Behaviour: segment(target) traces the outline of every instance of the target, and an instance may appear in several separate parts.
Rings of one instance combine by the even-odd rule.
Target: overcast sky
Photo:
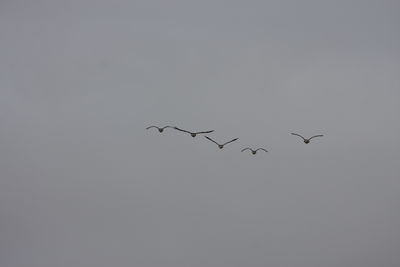
[[[400,90],[400,2],[396,0],[314,0],[232,1],[210,0],[195,1],[53,0],[1,0],[0,8],[0,265],[6,267],[69,267],[74,266],[121,267],[400,267]],[[221,149],[201,136],[194,137],[170,128],[160,135],[156,129],[144,130],[151,124],[176,126],[190,130],[216,130],[209,136],[221,142],[238,137],[237,141]],[[306,135],[325,134],[307,145],[291,131]],[[270,153],[240,153],[247,146],[267,148]]]

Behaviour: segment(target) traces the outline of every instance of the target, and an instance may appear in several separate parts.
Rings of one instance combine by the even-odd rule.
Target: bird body
[[[220,144],[215,141],[209,137],[207,136],[204,137],[206,138],[212,142],[218,145],[219,148],[221,149],[227,144],[235,141],[239,139],[237,138],[235,138],[229,141],[222,144]]]
[[[298,136],[302,138],[304,143],[306,144],[310,143],[310,140],[316,137],[321,137],[324,135],[315,135],[307,139],[308,138],[305,138],[299,134],[295,133],[290,133],[293,135]]]
[[[177,127],[172,127],[175,129],[179,131],[186,132],[184,133],[189,133],[192,137],[196,137],[196,135],[200,134],[204,134],[214,132],[214,130],[207,131],[193,132],[188,131],[183,129],[181,129]]]
[[[153,128],[157,128],[160,133],[161,133],[165,130],[163,129],[170,128],[175,128],[171,126],[160,127],[156,126],[150,126],[146,128],[147,130]]]
[[[258,148],[254,150],[254,149],[247,147],[249,148],[245,148],[240,151],[243,152],[247,150],[250,150],[253,155],[254,155],[256,154],[258,150],[262,150],[263,151],[268,152],[266,149],[262,148]]]

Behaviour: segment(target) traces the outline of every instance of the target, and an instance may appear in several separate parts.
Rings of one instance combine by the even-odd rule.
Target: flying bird
[[[249,148],[245,148],[240,151],[243,152],[247,150],[250,150],[253,155],[255,155],[256,154],[258,150],[263,150],[261,151],[269,152],[263,148],[259,148],[254,150],[253,149],[248,147]]]
[[[316,137],[321,137],[324,135],[316,135],[311,137],[307,139],[300,135],[295,133],[290,133],[293,135],[298,136],[302,138],[305,144],[311,143],[310,142],[310,140]]]
[[[206,131],[195,132],[191,132],[186,130],[181,129],[177,127],[172,127],[175,129],[179,131],[186,132],[184,133],[189,133],[192,137],[196,137],[196,135],[201,134],[205,134],[209,133],[214,132],[214,130]]]
[[[215,141],[209,137],[207,136],[204,137],[206,138],[214,143],[218,145],[219,148],[221,149],[227,144],[235,141],[239,139],[237,138],[235,138],[229,141],[222,144],[220,144]]]
[[[171,126],[160,127],[154,126],[150,126],[145,129],[147,130],[151,128],[157,128],[160,133],[161,133],[165,130],[163,129],[170,128],[175,128]]]

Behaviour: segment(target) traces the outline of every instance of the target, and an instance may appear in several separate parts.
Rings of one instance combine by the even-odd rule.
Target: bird
[[[155,126],[150,126],[145,129],[147,130],[151,128],[157,128],[160,133],[161,133],[165,130],[163,129],[170,128],[175,128],[172,126],[159,127]]]
[[[305,144],[311,143],[310,142],[310,140],[316,137],[321,137],[324,135],[316,135],[311,137],[307,139],[300,135],[295,133],[290,133],[293,135],[294,135],[298,136],[302,138]]]
[[[253,155],[254,155],[256,154],[258,150],[262,150],[263,151],[268,152],[267,150],[263,148],[259,148],[254,150],[253,149],[248,147],[249,148],[245,148],[240,151],[243,152],[247,150],[250,150]]]
[[[179,131],[186,132],[184,133],[189,133],[192,137],[196,137],[196,135],[201,134],[205,134],[214,132],[214,130],[206,131],[195,132],[191,132],[186,130],[181,129],[177,127],[172,127],[175,129]]]
[[[219,148],[221,149],[227,144],[235,141],[239,139],[237,138],[235,138],[229,141],[222,144],[220,144],[215,141],[209,137],[207,136],[204,137],[206,138],[214,143],[218,145]]]

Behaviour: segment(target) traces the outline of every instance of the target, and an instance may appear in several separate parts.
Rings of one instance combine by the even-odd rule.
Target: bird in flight
[[[321,137],[324,135],[316,135],[311,137],[307,139],[300,135],[295,133],[290,133],[293,135],[294,135],[298,136],[302,138],[305,144],[311,143],[310,142],[310,140],[316,137]]]
[[[222,144],[220,144],[215,141],[209,137],[207,136],[204,137],[206,138],[212,142],[218,145],[219,148],[221,149],[227,144],[235,141],[239,139],[237,138],[235,138],[229,141]]]
[[[204,134],[214,132],[214,130],[206,131],[195,132],[191,132],[186,130],[181,129],[177,127],[172,127],[175,129],[179,131],[186,132],[184,133],[189,133],[192,137],[196,137],[196,135],[200,134]]]
[[[160,133],[161,133],[165,130],[163,129],[170,128],[175,128],[171,126],[160,127],[154,126],[150,126],[146,128],[147,130],[151,128],[157,128]]]
[[[254,149],[247,147],[249,148],[245,148],[240,151],[243,152],[247,150],[250,150],[253,155],[254,155],[256,154],[258,150],[262,150],[263,151],[268,152],[267,150],[263,148],[259,148],[254,150]]]

